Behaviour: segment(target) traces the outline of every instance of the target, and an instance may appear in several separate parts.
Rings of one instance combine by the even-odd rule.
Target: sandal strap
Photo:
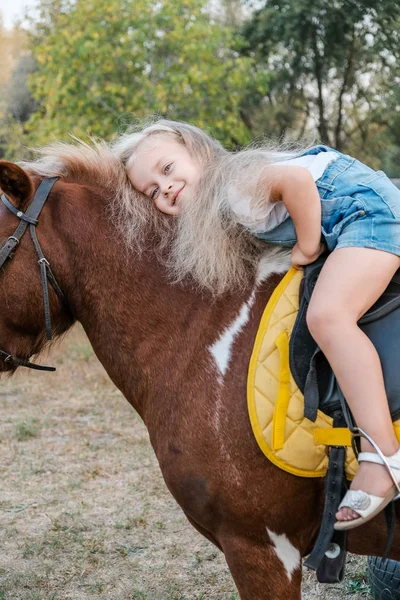
[[[366,518],[371,513],[375,511],[383,501],[383,498],[370,494],[361,490],[348,490],[343,499],[339,505],[338,510],[344,507],[349,508],[357,512],[361,518]]]
[[[375,453],[365,452],[361,452],[358,456],[358,462],[371,462],[377,464],[384,465],[385,463],[379,455]],[[389,466],[393,469],[400,470],[400,450],[393,455],[389,457],[385,457]]]
[[[372,453],[360,453],[358,456],[359,463],[361,455],[364,455],[364,459],[365,461],[377,463],[385,466],[391,477],[399,495],[400,495],[400,473],[394,473],[394,469],[400,470],[400,449],[393,455],[389,457],[385,456],[377,444],[364,430],[358,427],[352,431],[353,437],[359,436],[367,439],[377,452],[377,457]],[[375,458],[371,459],[371,454]]]
[[[368,462],[378,464],[386,467],[393,480],[394,484],[397,489],[398,493],[400,493],[400,450],[393,455],[389,457],[379,455],[375,453],[365,452],[359,453],[358,458],[358,462]]]
[[[380,456],[378,454],[369,452],[363,452],[359,453],[357,458],[359,463],[362,462],[369,462],[377,464],[384,465],[384,463]]]

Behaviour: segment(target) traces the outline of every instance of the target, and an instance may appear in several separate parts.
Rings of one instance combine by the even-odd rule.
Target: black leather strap
[[[40,265],[42,260],[46,267],[47,277],[64,307],[68,312],[72,312],[69,306],[65,296],[57,282],[52,271],[49,263],[45,257],[42,250],[38,240],[35,227],[30,226],[30,232],[32,240],[39,258],[38,262]]]
[[[9,237],[7,241],[0,250],[0,267],[2,267],[7,258],[9,258],[15,248],[19,243],[29,224],[33,224],[37,220],[51,190],[54,185],[59,178],[57,177],[44,179],[39,186],[32,201],[25,212],[26,213],[20,213],[24,216],[13,235]],[[18,211],[6,198],[7,204],[3,199],[4,195],[2,195],[1,199],[7,208],[11,210],[9,207],[10,204],[13,208],[12,212],[19,218]]]
[[[21,220],[31,224],[35,225],[38,223],[37,219],[33,219],[33,218],[26,215],[21,211],[16,208],[7,198],[4,194],[1,197],[1,199],[7,208]]]
[[[316,573],[318,582],[323,583],[338,583],[344,580],[345,566],[347,552],[346,547],[347,531],[334,531],[331,542],[328,547],[328,550],[324,555],[318,568]],[[331,553],[329,551],[332,547]]]
[[[48,285],[48,281],[49,279],[63,305],[69,310],[65,296],[58,285],[51,270],[49,263],[44,255],[36,235],[36,230],[34,226],[30,224],[30,232],[33,243],[39,258],[38,262],[40,267],[43,296],[45,320],[46,332],[47,339],[51,340],[52,336],[51,319]]]
[[[346,448],[342,446],[329,446],[329,463],[328,472],[325,481],[325,503],[321,525],[317,540],[311,553],[304,563],[310,569],[317,570],[326,552],[331,541],[334,530],[333,527],[336,520],[336,513],[342,497],[345,484],[344,469],[346,453]],[[343,425],[343,417],[339,411],[335,414],[334,421],[334,426],[338,427]]]
[[[1,246],[0,253],[0,269],[7,259],[11,257],[13,252],[18,245],[22,237],[26,230],[28,223],[22,221],[12,236],[11,235],[2,247]]]
[[[394,536],[394,532],[396,520],[395,505],[393,500],[390,504],[385,507],[384,511],[387,528],[387,541],[383,557],[385,559],[387,558],[393,543]]]
[[[16,367],[22,366],[30,368],[35,370],[48,371],[55,371],[56,369],[55,367],[51,367],[32,363],[27,359],[24,359],[19,357],[15,357],[0,349],[0,357],[3,361],[12,365]]]
[[[19,243],[29,225],[32,240],[38,256],[38,261],[40,268],[44,307],[46,335],[48,340],[52,339],[51,316],[49,297],[48,282],[49,280],[57,295],[63,304],[64,308],[71,313],[67,301],[64,295],[56,281],[49,264],[43,253],[36,234],[36,226],[38,222],[38,218],[52,188],[59,177],[45,178],[40,184],[36,192],[32,201],[25,212],[20,211],[8,200],[4,194],[1,197],[3,204],[15,215],[21,220],[13,235],[9,237],[0,250],[0,268],[4,264],[7,259],[11,257],[13,252]],[[35,364],[24,358],[16,357],[11,355],[4,350],[0,350],[0,358],[16,367],[23,366],[38,370],[55,371],[55,367],[49,367]]]
[[[310,365],[304,388],[304,416],[315,423],[317,417],[320,401],[320,397],[318,385],[317,370],[317,359],[322,350],[317,346],[310,360]]]

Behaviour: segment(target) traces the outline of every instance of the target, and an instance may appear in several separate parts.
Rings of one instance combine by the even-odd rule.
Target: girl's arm
[[[310,171],[304,167],[285,165],[269,165],[263,172],[259,185],[269,188],[269,198],[270,202],[283,201],[294,223],[298,240],[298,245],[303,255],[307,258],[313,258],[320,254],[321,234],[321,200],[316,186]]]

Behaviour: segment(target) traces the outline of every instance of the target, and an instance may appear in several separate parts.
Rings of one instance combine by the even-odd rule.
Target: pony
[[[143,229],[140,246],[129,247],[123,231],[128,219],[135,219],[136,201],[122,166],[105,143],[90,144],[59,144],[48,150],[45,159],[21,165],[0,161],[0,188],[14,208],[14,212],[0,202],[0,253],[12,236],[39,185],[48,177],[58,177],[34,226],[46,264],[38,255],[34,244],[26,232],[1,269],[0,302],[0,372],[12,375],[20,363],[29,362],[49,344],[45,331],[49,318],[54,339],[64,333],[78,320],[82,325],[95,352],[110,377],[144,421],[168,488],[191,524],[222,551],[242,600],[301,600],[302,558],[311,551],[319,530],[324,501],[324,480],[298,478],[275,467],[261,452],[251,431],[246,402],[246,378],[249,359],[264,306],[290,264],[287,253],[270,249],[260,259],[257,275],[242,289],[214,296],[206,290],[200,290],[189,280],[172,282],[163,257],[167,248],[160,243],[160,229]],[[355,554],[382,555],[386,540],[385,518],[380,514],[371,522],[348,533],[348,549]],[[65,301],[49,285],[47,317],[42,304],[44,289],[40,266],[49,264]],[[400,561],[400,535],[397,530],[389,557]]]

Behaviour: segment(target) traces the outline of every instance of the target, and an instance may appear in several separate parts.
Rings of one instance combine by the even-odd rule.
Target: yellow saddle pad
[[[260,448],[270,461],[284,470],[301,477],[321,477],[326,474],[328,466],[327,445],[343,445],[347,447],[346,474],[350,480],[354,477],[358,464],[351,447],[351,436],[348,429],[332,427],[332,419],[319,411],[315,423],[304,417],[304,399],[291,374],[289,363],[289,341],[299,306],[299,287],[304,272],[291,268],[275,290],[266,307],[260,324],[250,362],[248,377],[247,394],[249,415],[253,431]],[[400,438],[400,419],[394,423],[397,438]]]

